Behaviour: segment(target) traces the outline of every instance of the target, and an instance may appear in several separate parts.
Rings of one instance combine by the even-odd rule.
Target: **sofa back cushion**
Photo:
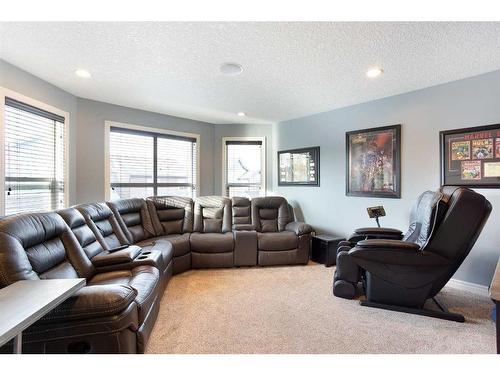
[[[249,199],[244,197],[234,197],[231,199],[232,203],[232,224],[233,230],[253,230],[254,226],[252,225],[251,214],[251,204]]]
[[[90,203],[88,204],[83,204],[75,207],[83,216],[87,224],[90,228],[101,245],[106,251],[129,243],[116,218],[109,207],[104,203]]]
[[[54,212],[47,213],[34,213],[13,215],[0,219],[0,288],[20,280],[89,277],[93,275],[94,269],[88,258],[84,254],[75,237],[62,218]]]
[[[97,255],[105,251],[103,247],[97,239],[93,231],[91,230],[83,216],[77,209],[72,207],[56,211],[62,217],[73,233],[89,259],[91,259]]]
[[[208,233],[224,233],[232,231],[232,222],[231,201],[229,198],[220,196],[206,196],[204,197],[199,197],[194,199],[194,224],[193,229],[195,232]]]
[[[146,201],[154,230],[156,235],[165,235],[189,233],[193,231],[193,199],[186,197],[165,196],[163,197],[148,197]]]
[[[155,232],[149,211],[145,200],[140,198],[132,198],[130,199],[123,199],[107,202],[107,204],[110,208],[115,216],[122,230],[130,243],[136,243],[150,238],[154,236]]]
[[[252,223],[256,230],[260,232],[280,232],[285,230],[285,225],[294,220],[291,218],[289,206],[285,198],[281,197],[260,197],[258,198],[253,198],[251,202],[251,211]]]

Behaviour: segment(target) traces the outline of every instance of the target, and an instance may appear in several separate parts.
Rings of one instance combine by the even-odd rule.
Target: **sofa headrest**
[[[179,208],[185,208],[189,207],[193,204],[193,200],[189,197],[171,196],[158,196],[156,197],[147,197],[147,201],[151,202],[155,207],[160,209]]]
[[[85,220],[83,216],[76,208],[72,207],[56,211],[64,220],[71,229],[77,228],[81,226],[86,224]]]
[[[111,209],[104,203],[90,203],[86,204],[82,204],[74,207],[81,212],[84,217],[89,219],[95,222],[107,219],[108,218],[113,215]]]
[[[249,207],[250,205],[250,199],[245,197],[234,197],[231,199],[233,207]]]
[[[146,203],[144,199],[138,198],[131,198],[129,199],[122,199],[106,202],[108,206],[113,208],[121,214],[125,214],[129,213],[138,212],[142,209]]]
[[[63,219],[56,212],[48,212],[46,213],[29,213],[12,215],[0,219],[0,231],[17,239],[22,245],[26,249],[45,242],[60,236],[69,229]]]

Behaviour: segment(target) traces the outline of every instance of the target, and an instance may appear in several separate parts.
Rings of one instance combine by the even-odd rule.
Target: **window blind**
[[[5,215],[23,212],[56,210],[64,207],[66,195],[65,176],[65,118],[60,116],[6,97],[5,102],[5,131],[4,135],[5,169]]]
[[[226,164],[225,168],[226,174],[226,193],[229,197],[238,196],[245,196],[250,198],[259,196],[263,194],[262,182],[262,141],[226,141]]]
[[[195,138],[172,136],[159,133],[132,130],[116,127],[111,127],[110,138],[110,171],[111,193],[114,198],[123,198],[172,195],[194,197],[196,193],[196,181],[197,161],[196,142]]]

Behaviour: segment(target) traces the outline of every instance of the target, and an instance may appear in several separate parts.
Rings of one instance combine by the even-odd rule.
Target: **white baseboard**
[[[483,296],[489,296],[488,287],[483,285],[473,283],[460,280],[452,278],[453,279],[450,279],[446,285],[448,287],[463,290],[474,293],[475,294]]]

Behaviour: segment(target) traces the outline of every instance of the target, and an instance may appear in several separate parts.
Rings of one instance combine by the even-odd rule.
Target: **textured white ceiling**
[[[279,23],[192,23],[188,22],[148,23],[1,23],[0,28],[0,57],[5,60],[77,96],[137,108],[215,123],[268,123],[290,119],[397,94],[500,69],[500,23]],[[240,76],[222,76],[218,69],[222,62],[237,62],[245,68]],[[375,80],[366,79],[365,74],[368,67],[381,66],[386,74]],[[87,68],[92,74],[92,80],[83,80],[73,75],[76,68]],[[235,114],[241,110],[249,116],[242,119]]]

